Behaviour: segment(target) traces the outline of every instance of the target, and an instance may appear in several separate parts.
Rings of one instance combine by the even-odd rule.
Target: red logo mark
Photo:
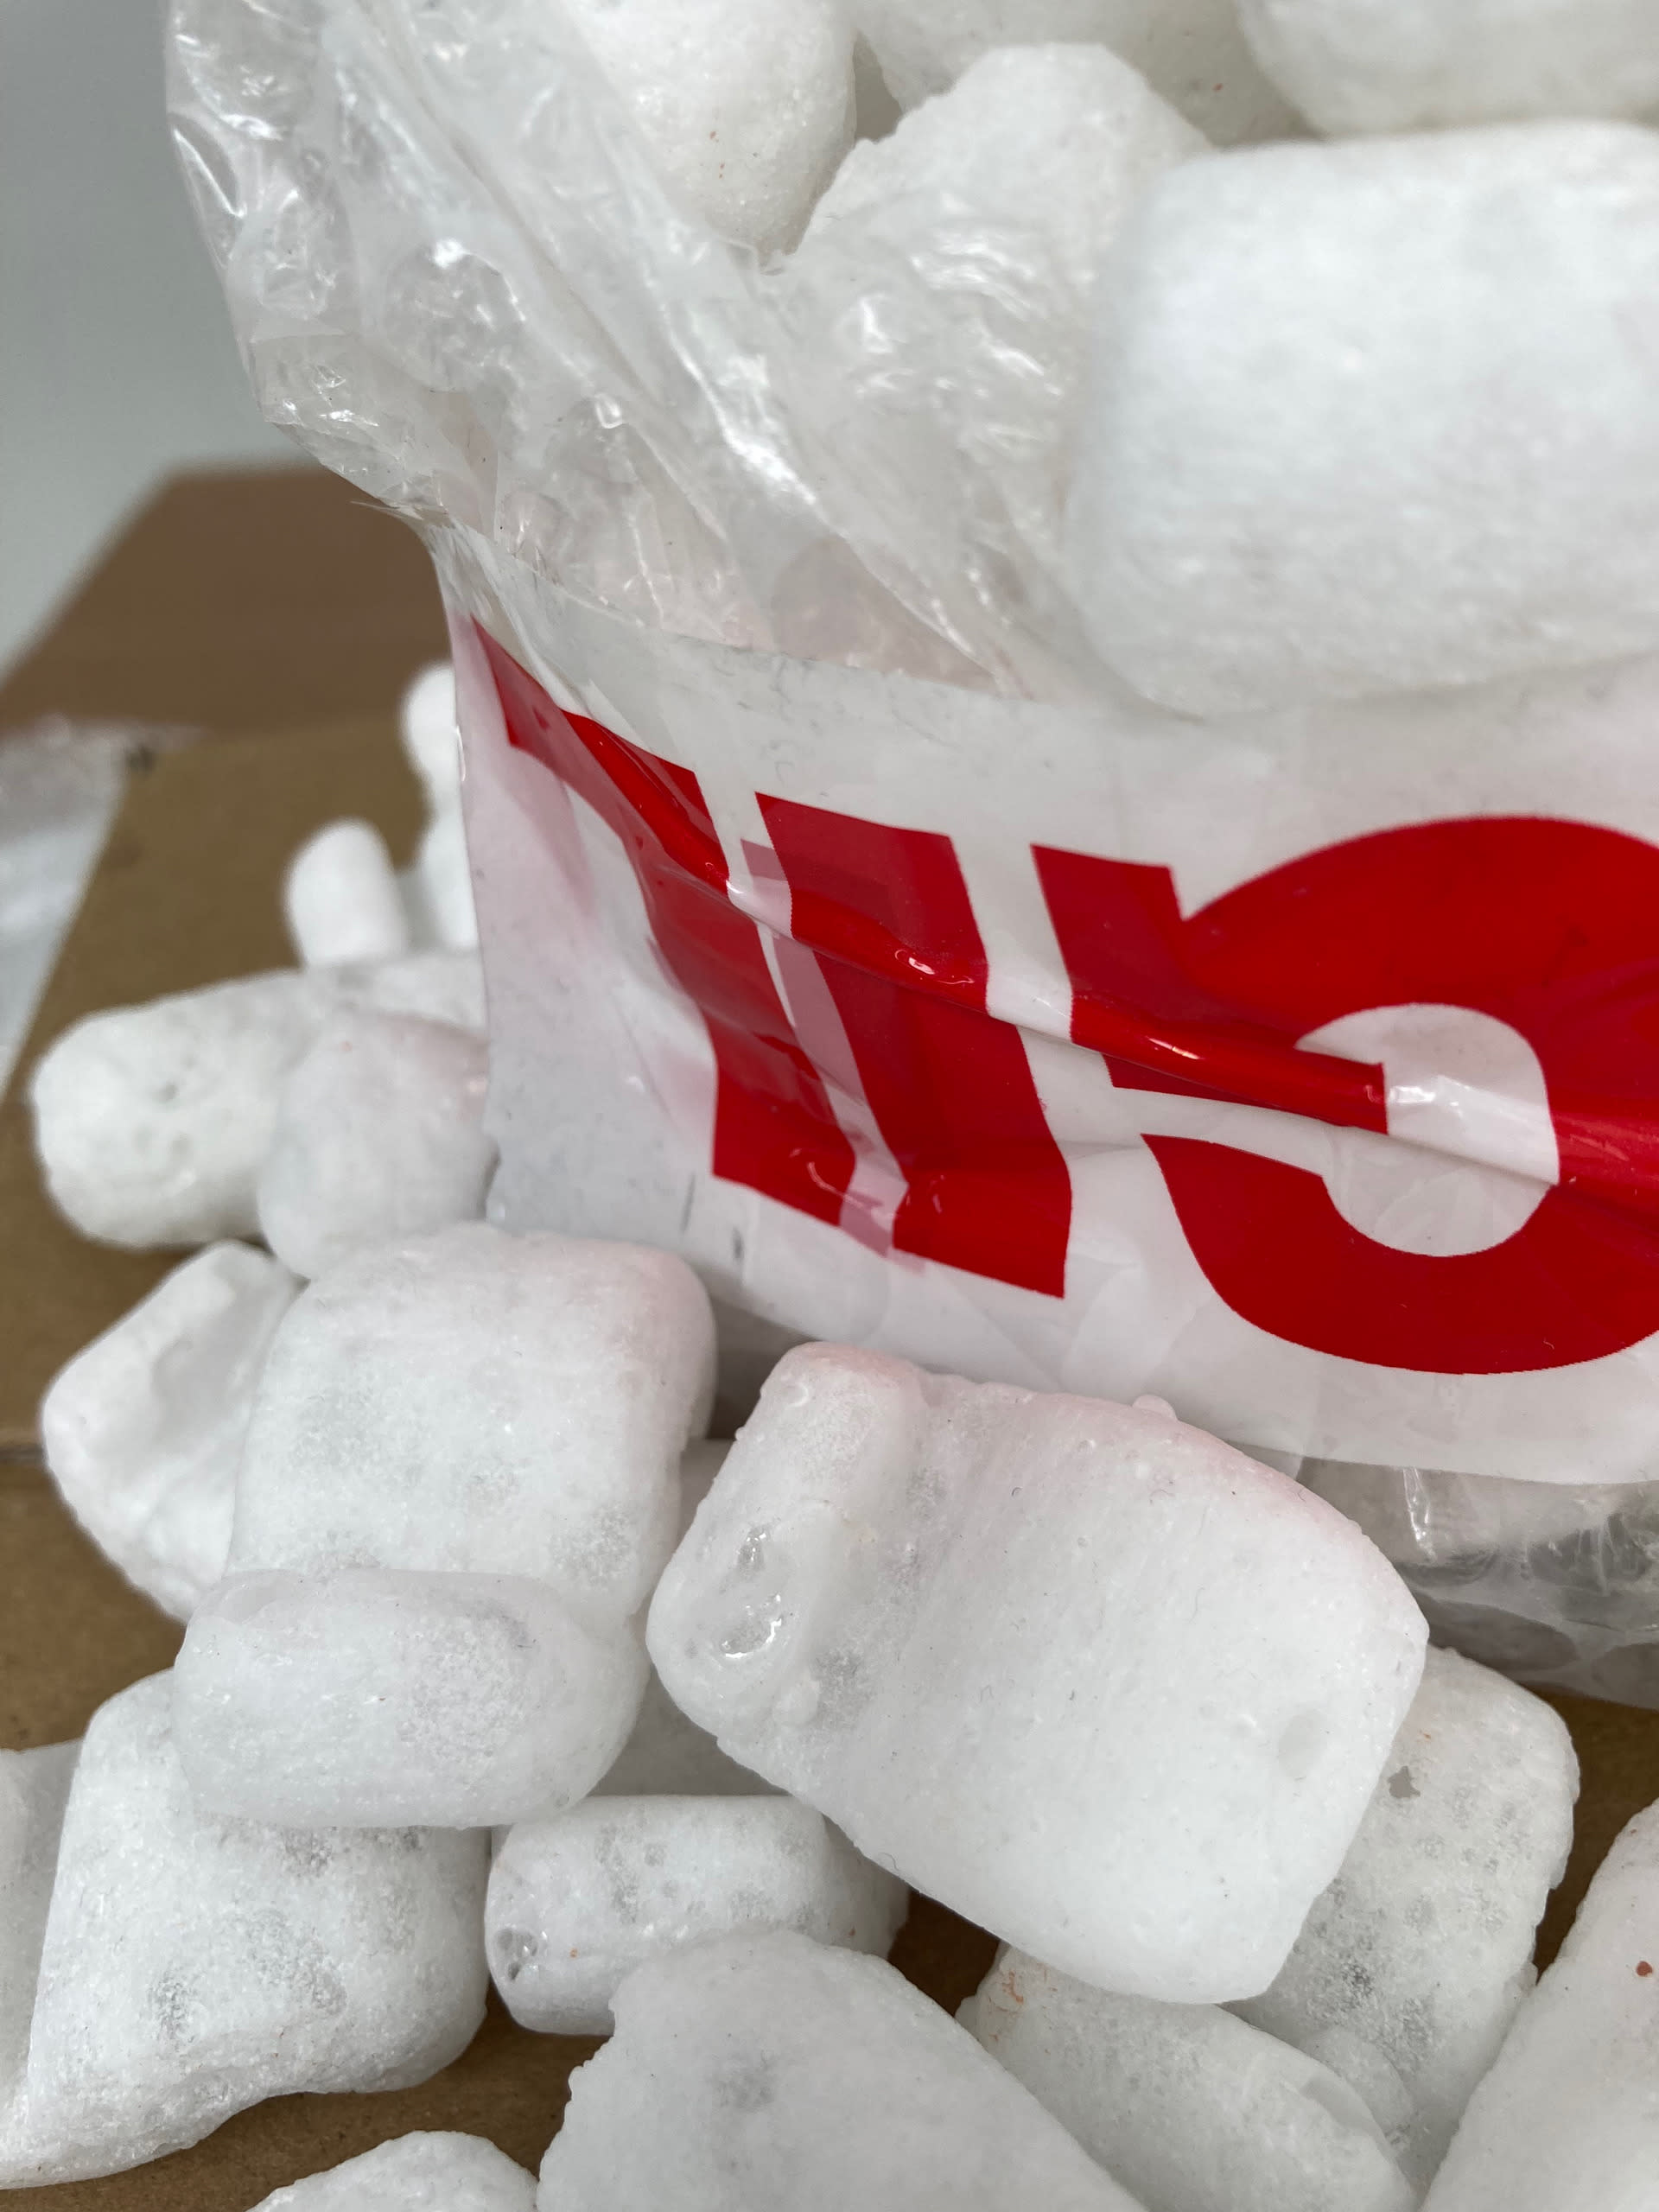
[[[1387,1129],[1382,1071],[1298,1047],[1298,1038],[1358,1009],[1413,1003],[1461,1005],[1508,1024],[1529,1043],[1545,1074],[1561,1176],[1517,1233],[1484,1252],[1430,1258],[1382,1246],[1342,1219],[1319,1177],[1230,1144],[1147,1135],[1192,1253],[1219,1298],[1256,1327],[1309,1349],[1369,1363],[1445,1374],[1549,1369],[1612,1354],[1659,1331],[1659,852],[1636,839],[1575,823],[1521,818],[1452,821],[1382,832],[1302,856],[1182,917],[1169,871],[1044,848],[1034,857],[1074,992],[1073,1040],[1103,1054],[1116,1084],[1274,1108],[1344,1128]],[[842,1022],[866,1099],[906,1184],[892,1230],[895,1249],[1052,1295],[1063,1294],[1071,1197],[1064,1157],[1046,1125],[1020,1033],[986,1012],[987,958],[951,842],[761,795],[760,807],[791,898],[791,938],[816,966]],[[632,861],[665,970],[702,1014],[718,1074],[712,1171],[830,1224],[840,1224],[857,1157],[774,985],[757,924],[732,904],[725,857],[696,778],[582,717],[563,715],[525,671],[481,632],[513,745],[540,760],[615,830]]]
[[[791,887],[794,940],[811,951],[843,1024],[867,1098],[906,1185],[891,1232],[894,1249],[1057,1296],[1063,1294],[1071,1192],[1063,1158],[1044,1121],[1018,1033],[984,1013],[987,963],[950,842],[770,799],[762,803],[779,859]],[[728,868],[696,779],[581,716],[564,715],[529,675],[481,631],[512,745],[542,760],[615,830],[632,861],[664,966],[702,1014],[718,1071],[712,1172],[836,1225],[856,1162],[817,1070],[800,1046],[766,966],[759,926],[729,902]]]
[[[1310,854],[1243,886],[1183,919],[1168,873],[1045,849],[1036,858],[1075,992],[1072,1037],[1109,1054],[1116,1080],[1130,1087],[1193,1090],[1361,1128],[1384,1128],[1381,1071],[1295,1050],[1295,1039],[1356,1009],[1418,1002],[1461,1005],[1507,1023],[1529,1042],[1543,1069],[1560,1154],[1561,1178],[1516,1234],[1487,1250],[1447,1258],[1400,1253],[1368,1238],[1341,1218],[1318,1175],[1220,1143],[1147,1136],[1196,1259],[1231,1309],[1272,1334],[1326,1354],[1424,1372],[1485,1373],[1554,1368],[1616,1353],[1659,1330],[1659,852],[1632,837],[1571,822],[1522,818],[1452,821],[1382,832]]]

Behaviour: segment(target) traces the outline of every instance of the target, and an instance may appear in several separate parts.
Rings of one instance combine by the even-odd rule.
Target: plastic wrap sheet
[[[1027,1387],[1165,1398],[1198,1424],[1274,1457],[1441,1468],[1543,1483],[1638,1481],[1655,1467],[1659,1409],[1659,1247],[1647,1162],[1659,1089],[1644,1010],[1659,952],[1659,793],[1645,772],[1659,664],[1319,717],[1264,716],[1221,733],[1104,702],[1090,710],[1024,702],[653,633],[576,603],[474,533],[450,531],[441,548],[467,741],[469,824],[493,1005],[492,1105],[503,1218],[671,1245],[694,1261],[717,1296],[774,1325]],[[1471,811],[1446,814],[1448,758]]]
[[[1006,474],[1046,394],[1010,378],[1034,294],[1030,240],[987,226],[875,225],[852,269],[834,251],[765,267],[677,207],[554,0],[175,0],[170,72],[177,138],[261,404],[325,461],[420,524],[437,556],[457,645],[471,842],[491,999],[498,1218],[643,1239],[684,1252],[762,1351],[798,1333],[873,1344],[968,1375],[1129,1399],[1141,1393],[1313,1479],[1374,1529],[1446,1637],[1514,1672],[1644,1698],[1656,1647],[1649,1477],[1659,1455],[1659,662],[1205,724],[1152,710],[1087,657],[1050,569],[1050,524]],[[931,429],[914,403],[934,383],[977,394],[971,440]]]
[[[1307,1462],[1303,1480],[1361,1524],[1395,1564],[1419,1600],[1436,1639],[1522,1681],[1659,1710],[1659,1482],[1613,1484],[1541,1484],[1423,1470]]]
[[[120,803],[127,762],[143,739],[137,729],[78,726],[55,720],[0,737],[0,1091],[4,1089],[64,937],[73,920]]]
[[[1020,518],[925,424],[880,446],[848,435],[915,313],[916,265],[893,252],[853,319],[836,317],[834,255],[812,282],[715,238],[664,192],[635,130],[558,7],[547,0],[175,0],[168,50],[175,136],[263,410],[328,465],[423,524],[466,523],[592,602],[683,633],[1010,690],[1078,688],[1077,646],[1054,635],[1066,620]],[[988,232],[966,242],[973,304],[953,321],[953,368],[988,391],[1018,389],[993,371],[1016,336],[1030,241]],[[1017,444],[1027,428],[1014,401],[1009,421],[982,423],[986,454]]]

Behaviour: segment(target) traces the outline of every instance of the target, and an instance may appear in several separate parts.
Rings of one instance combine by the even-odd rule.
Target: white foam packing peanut
[[[1424,2212],[1648,2212],[1659,2168],[1659,1805],[1641,1813],[1622,1831],[1593,1879],[1558,1956],[1523,2004],[1491,2069],[1475,2090],[1453,2142],[1425,2201]]]
[[[461,1808],[462,1793],[489,1791],[519,1808],[532,1802],[543,1779],[557,1807],[569,1801],[573,1767],[578,1777],[607,1753],[635,1701],[642,1659],[632,1638],[593,1635],[558,1608],[541,1586],[519,1578],[377,1574],[365,1569],[321,1581],[281,1573],[239,1576],[207,1605],[200,1602],[226,1571],[223,1549],[214,1572],[181,1612],[201,1610],[175,1675],[175,1704],[215,1696],[226,1670],[234,1669],[257,1700],[270,1660],[280,1658],[291,1695],[252,1715],[238,1706],[239,1725],[257,1731],[263,1757],[256,1763],[233,1752],[208,1785],[258,1817],[270,1802],[288,1808],[307,1752],[323,1804],[337,1804],[343,1768],[357,1787],[372,1759],[378,1789],[408,1787],[410,1761],[400,1703],[377,1705],[389,1667],[414,1668],[431,1753],[416,1779],[429,1805],[452,1793],[445,1813]],[[595,1796],[671,1794],[697,1796],[769,1794],[772,1785],[729,1758],[672,1703],[652,1670],[626,1741],[594,1788]],[[687,1452],[682,1467],[682,1527],[688,1525],[728,1446],[700,1444]],[[197,1758],[213,1760],[220,1736],[216,1715],[187,1718]],[[334,1745],[320,1715],[357,1700],[359,1728]],[[291,1700],[295,1673],[308,1663],[313,1671],[306,1698]],[[380,1743],[366,1740],[363,1722],[386,1721]],[[480,1696],[480,1668],[490,1669],[496,1694]],[[223,1542],[228,1550],[233,1483],[227,1488]],[[444,1697],[451,1700],[446,1726],[434,1726]],[[464,1643],[457,1659],[454,1630],[465,1622]],[[176,1576],[179,1563],[168,1557],[162,1568]],[[297,1726],[299,1744],[280,1740]]]
[[[278,1567],[311,1574],[357,1566],[537,1577],[594,1618],[629,1619],[646,1600],[674,1538],[680,1455],[706,1420],[712,1389],[713,1323],[705,1292],[682,1260],[638,1246],[537,1234],[515,1236],[478,1223],[373,1249],[310,1286],[289,1313],[268,1360],[244,1453],[231,1562],[232,1572]]]
[[[819,203],[798,253],[810,253],[839,226],[877,212],[906,194],[941,223],[968,212],[1028,232],[1053,268],[1050,280],[1065,285],[1071,314],[1092,288],[1099,252],[1136,193],[1164,168],[1203,149],[1206,141],[1162,101],[1135,70],[1103,48],[1051,44],[1000,48],[973,64],[954,86],[906,116],[888,137],[856,145]]]
[[[422,2132],[396,2139],[340,2165],[275,2191],[255,2208],[255,2212],[534,2212],[536,2185],[533,2177],[487,2140],[465,2134]]]
[[[664,1253],[467,1225],[372,1249],[311,1286],[290,1311],[269,1356],[243,1452],[228,1580],[196,1613],[178,1664],[180,1751],[202,1801],[226,1811],[303,1823],[502,1825],[585,1796],[626,1744],[648,1677],[637,1618],[674,1541],[680,1452],[706,1421],[714,1383],[714,1325],[706,1294],[684,1263]]]
[[[411,868],[395,871],[383,836],[371,823],[355,819],[331,822],[306,842],[289,863],[283,899],[289,931],[302,964],[308,967],[389,959],[416,950],[473,950],[479,941],[461,803],[461,755],[453,665],[442,662],[427,668],[409,686],[400,705],[399,727],[406,757],[422,785],[428,817]]]
[[[487,1087],[487,1050],[481,1037],[454,1026],[350,1007],[333,1014],[283,1086],[272,1140],[257,1176],[257,1202],[260,1229],[272,1250],[300,1275],[315,1277],[365,1245],[480,1217],[496,1149],[481,1128]]]
[[[1296,128],[1294,113],[1259,67],[1243,37],[1233,0],[854,0],[854,16],[896,99],[906,109],[946,89],[985,53],[1001,47],[1050,42],[1097,42],[1119,54],[1140,72],[1160,95],[1217,143],[1229,144],[1287,135]]]
[[[328,823],[305,843],[290,861],[283,888],[284,915],[301,964],[308,967],[383,960],[398,957],[411,950],[411,931],[402,894],[383,836],[367,822],[352,819]]]
[[[416,1823],[462,1828],[510,1821],[547,1802],[566,1802],[586,1793],[611,1765],[634,1725],[647,1665],[637,1637],[620,1624],[589,1627],[543,1583],[526,1577],[347,1569],[327,1577],[250,1573],[231,1577],[198,1606],[176,1666],[176,1725],[192,1785],[203,1802],[226,1815],[296,1825]]]
[[[566,9],[613,86],[626,99],[664,179],[721,236],[768,252],[792,245],[852,139],[854,123],[852,34],[839,0],[565,0]]]
[[[407,690],[400,708],[400,731],[406,756],[423,786],[429,817],[412,869],[402,879],[405,900],[417,940],[457,950],[477,947],[478,930],[461,804],[462,760],[453,664],[441,662],[423,671]]]
[[[959,2017],[982,2045],[1150,2212],[1411,2212],[1419,2195],[1399,2170],[1363,2100],[1332,2070],[1214,2006],[1173,2005],[1094,1989],[1015,1951],[1005,1951]]]
[[[1595,115],[1640,117],[1659,108],[1659,49],[1649,0],[1239,0],[1244,31],[1263,70],[1317,128],[1329,133],[1395,131],[1513,118]]]
[[[434,818],[460,808],[462,779],[462,760],[454,664],[442,660],[428,665],[413,679],[404,691],[399,706],[399,734],[406,759],[421,784],[429,817]]]
[[[834,1819],[862,1852],[1005,1938],[1088,1980],[1182,2002],[1255,1994],[1270,1982],[1353,1837],[1421,1674],[1425,1625],[1397,1577],[1351,1523],[1287,1480],[1160,1412],[937,1377],[871,1352],[811,1345],[782,1360],[658,1587],[650,1616],[650,1652],[672,1697],[731,1754]]]
[[[866,479],[889,483],[913,511],[950,517],[980,480],[994,486],[1019,535],[1049,569],[1057,564],[1066,463],[1101,256],[1136,194],[1160,171],[1204,149],[1205,140],[1104,47],[1049,45],[998,48],[972,64],[954,87],[912,111],[886,139],[857,144],[824,196],[790,266],[789,282],[804,365],[820,379],[838,449],[860,455]]]
[[[40,1411],[46,1465],[77,1520],[124,1575],[164,1609],[182,1620],[225,1573],[231,1538],[237,1469],[258,1377],[276,1331],[301,1286],[286,1267],[249,1246],[220,1243],[188,1259],[135,1308],[67,1364],[49,1387]]]
[[[484,1029],[483,979],[476,954],[430,953],[368,966],[274,972],[90,1016],[64,1033],[39,1063],[29,1086],[37,1149],[52,1198],[82,1233],[122,1246],[185,1245],[257,1233],[256,1182],[274,1131],[282,1082],[337,1008],[357,1006]]]
[[[1068,523],[1072,591],[1101,654],[1153,700],[1199,715],[1447,684],[1647,652],[1659,643],[1659,410],[1654,407],[1650,360],[1659,337],[1659,135],[1622,124],[1561,123],[1253,150],[1183,165],[1150,185],[1117,237],[1103,283]]]
[[[79,1745],[72,1742],[25,1751],[0,1751],[0,2154],[17,2120],[12,2105],[20,2090],[62,1821]]]
[[[746,1795],[771,1792],[772,1785],[727,1756],[709,1734],[699,1728],[675,1705],[652,1668],[631,1736],[614,1763],[596,1787],[594,1796],[636,1796],[667,1794],[691,1796]],[[726,1442],[702,1442],[692,1445],[681,1462],[677,1541],[683,1536],[731,1447]]]
[[[788,1927],[818,1942],[885,1956],[908,1909],[908,1891],[893,1876],[862,1859],[821,1815],[786,1796],[654,1796],[594,1798],[554,1819],[515,1825],[497,1849],[486,1906],[486,1943],[493,1977],[514,2019],[532,2030],[575,2034],[609,2032],[612,1999],[623,1980],[644,1961],[669,1949],[753,1928]]]
[[[486,1977],[478,1936],[488,1857],[486,1837],[430,1831],[299,1832],[219,1820],[195,1805],[170,1742],[171,1679],[163,1674],[121,1694],[95,1714],[82,1748],[62,1826],[22,2091],[0,2135],[0,2183],[18,2184],[119,2171],[198,2140],[233,2113],[263,2099],[292,2093],[409,2087],[447,2065],[468,2044],[482,2016]]]
[[[1549,1706],[1505,1679],[1452,1652],[1431,1650],[1421,1687],[1338,1876],[1314,1906],[1282,1972],[1268,1991],[1236,2008],[1255,2024],[1319,2058],[1350,2082],[1381,2121],[1404,2171],[1420,2190],[1437,2168],[1469,2096],[1491,2064],[1529,1986],[1535,1929],[1570,1850],[1579,1769],[1567,1727]]]
[[[973,2039],[883,1961],[817,1946],[794,1931],[772,1931],[696,1946],[639,1967],[616,1993],[616,2033],[598,2056],[572,2075],[570,2104],[541,2168],[540,2212],[1138,2212],[1134,2202]]]

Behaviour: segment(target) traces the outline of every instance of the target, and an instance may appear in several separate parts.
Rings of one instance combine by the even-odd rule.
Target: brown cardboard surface
[[[41,1009],[22,1067],[69,1021],[99,1007],[225,978],[287,959],[276,893],[285,859],[312,827],[345,812],[378,823],[401,856],[416,832],[417,797],[397,748],[389,712],[406,672],[442,645],[419,611],[431,588],[423,568],[399,611],[397,562],[330,480],[298,478],[200,483],[166,495],[92,586],[63,625],[73,650],[50,639],[0,700],[0,722],[52,708],[249,731],[274,719],[259,709],[280,699],[301,725],[165,754],[135,783]],[[123,1254],[82,1242],[53,1213],[40,1191],[17,1085],[0,1115],[0,1746],[22,1747],[76,1735],[105,1697],[171,1662],[179,1631],[105,1565],[64,1512],[32,1446],[37,1397],[56,1366],[143,1294],[178,1255]],[[424,2087],[389,2095],[283,2098],[240,2114],[197,2148],[125,2176],[0,2196],[21,2212],[246,2212],[272,2190],[416,2127],[475,2131],[533,2167],[555,2129],[570,2071],[594,2045],[522,2032],[495,2006],[464,2058]],[[1556,1696],[1579,1749],[1584,1779],[1573,1859],[1541,1931],[1540,1961],[1551,1957],[1592,1873],[1623,1821],[1659,1796],[1659,1716]],[[918,1899],[893,1958],[918,1986],[953,2011],[989,1965],[992,1940],[929,1901]],[[244,588],[271,549],[247,549],[249,528],[288,549],[276,565],[315,558],[330,583],[317,605],[292,577],[283,587],[327,632],[323,658],[302,670],[311,632],[274,637]],[[338,529],[363,553],[361,658],[353,659],[350,563],[315,541]],[[213,667],[182,670],[196,629],[191,592],[223,623]],[[317,724],[324,664],[341,678],[331,723]],[[170,621],[169,671],[149,648]],[[226,574],[208,575],[217,548]]]
[[[1659,1799],[1659,1714],[1547,1691],[1539,1692],[1561,1714],[1571,1732],[1580,1764],[1582,1787],[1575,1811],[1573,1847],[1566,1874],[1552,1897],[1540,1929],[1536,1955],[1541,1968],[1553,1960],[1589,1883],[1619,1831],[1635,1815]]]
[[[448,650],[438,594],[424,548],[409,527],[327,471],[311,467],[289,471],[187,475],[171,480],[141,510],[61,618],[0,685],[0,730],[50,714],[198,727],[215,731],[266,730],[389,711],[410,674]]]

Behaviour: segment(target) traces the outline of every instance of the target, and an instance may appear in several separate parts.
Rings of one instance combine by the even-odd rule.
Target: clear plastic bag
[[[806,270],[720,240],[665,192],[632,124],[560,9],[531,0],[174,0],[168,83],[175,140],[264,412],[340,473],[423,524],[464,523],[588,601],[681,634],[1038,696],[1083,696],[1106,679],[1049,577],[1040,522],[998,493],[995,460],[1030,436],[1031,416],[1058,404],[1028,360],[1007,365],[1046,278],[1033,239],[1018,226],[953,234],[925,268],[904,252],[913,223],[873,240],[880,264],[859,270],[860,314],[837,316],[847,274],[830,251]],[[868,403],[905,359],[923,397],[945,375],[975,389],[981,466],[963,469],[961,448],[909,407],[883,433]],[[918,341],[929,328],[944,360],[924,361]]]
[[[647,1240],[683,1252],[746,1329],[747,1365],[793,1334],[873,1344],[959,1373],[1128,1399],[1142,1394],[1326,1487],[1379,1536],[1447,1637],[1510,1669],[1624,1697],[1647,1694],[1649,1473],[1659,1440],[1659,661],[1203,722],[1152,708],[1094,658],[1055,569],[1053,486],[1014,465],[1065,401],[1028,345],[1049,276],[1031,235],[937,208],[925,257],[897,213],[858,248],[763,264],[679,208],[554,0],[174,0],[174,128],[265,413],[427,535],[451,610],[467,755],[467,808],[490,995],[498,1218]]]
[[[1301,1471],[1304,1482],[1361,1524],[1397,1567],[1422,1606],[1434,1638],[1521,1681],[1659,1710],[1659,1483],[1545,1484],[1427,1471],[1308,1462]]]
[[[77,725],[54,719],[0,737],[0,1092],[6,1087],[56,957],[78,910],[123,797],[127,766],[143,753],[146,733],[137,728]]]

